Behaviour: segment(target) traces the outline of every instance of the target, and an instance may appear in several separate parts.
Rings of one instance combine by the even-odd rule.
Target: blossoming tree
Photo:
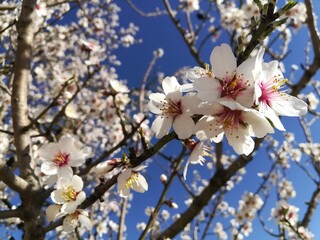
[[[152,12],[146,12],[142,3],[138,7],[134,1],[94,0],[90,1],[68,0],[7,0],[0,3],[0,195],[0,208],[1,238],[20,239],[209,239],[270,239],[316,239],[320,232],[313,226],[320,194],[320,146],[317,142],[318,108],[320,85],[316,80],[320,62],[320,38],[317,27],[316,1],[307,0],[303,2],[267,0],[185,0],[157,3],[152,3]],[[181,66],[173,73],[155,71],[158,60],[168,54],[162,49],[155,50],[150,64],[143,62],[147,70],[136,88],[131,79],[121,80],[123,71],[117,50],[144,43],[139,39],[139,27],[132,22],[126,26],[120,20],[126,17],[121,11],[120,5],[150,23],[166,18],[180,35],[178,40],[163,37],[163,41],[186,46],[196,66]],[[291,59],[295,64],[289,65],[291,54],[300,49],[306,50],[300,59]],[[305,45],[293,44],[295,38],[308,38]],[[301,194],[294,186],[303,180],[304,190]],[[292,126],[287,117],[296,121]]]

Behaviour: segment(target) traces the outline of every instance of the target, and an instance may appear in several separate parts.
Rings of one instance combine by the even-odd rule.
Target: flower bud
[[[161,182],[164,184],[168,183],[167,182],[167,176],[165,174],[161,174],[160,177]]]

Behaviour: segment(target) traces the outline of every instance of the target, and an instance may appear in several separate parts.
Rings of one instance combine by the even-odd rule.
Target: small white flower
[[[41,172],[47,175],[53,175],[57,174],[59,179],[59,177],[64,177],[68,178],[72,176],[73,172],[72,167],[78,167],[82,165],[85,161],[87,154],[83,151],[79,149],[76,145],[75,139],[71,137],[61,137],[58,143],[50,143],[42,146],[39,150],[39,156],[46,160],[42,163],[41,168]]]
[[[199,78],[194,81],[194,89],[198,92],[198,96],[201,100],[210,102],[225,101],[229,100],[238,102],[243,106],[250,108],[254,102],[254,76],[252,71],[255,68],[256,60],[261,57],[262,52],[259,52],[255,58],[250,58],[237,67],[237,60],[234,55],[230,46],[226,44],[221,44],[223,45],[214,48],[210,56],[210,60],[212,67],[213,76],[204,76]]]
[[[80,118],[78,117],[80,116],[78,111],[77,110],[77,105],[73,103],[70,103],[65,109],[65,115],[69,118],[76,119]]]
[[[151,128],[155,134],[156,138],[160,138],[169,133],[171,127],[172,125],[174,130],[180,139],[184,139],[190,137],[193,133],[194,128],[195,124],[192,118],[193,113],[192,109],[199,101],[194,94],[189,94],[182,96],[180,85],[175,77],[167,77],[163,80],[162,85],[164,93],[152,93],[149,97],[150,101],[148,105],[150,111],[158,115],[154,121]]]
[[[80,204],[85,200],[86,196],[85,192],[82,191],[83,186],[83,182],[81,178],[79,176],[75,175],[71,178],[66,178],[62,177],[58,179],[57,185],[57,189],[51,193],[51,198],[54,203],[58,204],[62,204],[61,211],[61,212],[70,214],[75,212],[75,211]]]
[[[120,174],[117,179],[118,184],[117,186],[118,192],[120,196],[125,198],[129,196],[130,190],[131,189],[138,192],[142,193],[148,190],[148,184],[144,177],[137,171],[139,171],[145,168],[147,166],[139,166],[135,168],[127,168],[123,170]]]
[[[100,163],[95,167],[94,172],[98,175],[102,175],[107,173],[113,170],[121,161],[121,159],[117,158],[114,159],[105,161],[105,162]]]
[[[203,140],[196,142],[193,140],[186,139],[185,143],[187,147],[191,152],[188,160],[184,168],[183,175],[185,180],[186,178],[187,170],[190,163],[193,164],[198,164],[203,165],[203,164],[205,161],[205,156],[211,156],[210,152],[209,154],[210,148],[207,146],[206,146]]]
[[[196,126],[196,136],[200,139],[210,139],[215,142],[220,142],[225,134],[230,145],[232,146],[236,153],[248,155],[254,150],[254,140],[250,137],[264,137],[266,134],[274,132],[273,128],[265,118],[255,110],[246,108],[235,102],[227,102],[221,102],[221,104],[214,103],[212,104],[208,104],[201,109],[209,115],[202,117],[198,122]]]
[[[80,225],[90,230],[92,229],[92,223],[88,216],[88,213],[85,211],[81,209],[77,209],[75,212],[66,216],[63,221],[63,230],[67,232],[70,232],[74,230],[78,225],[80,222]]]
[[[271,61],[273,62],[265,63],[261,62],[254,71],[257,71],[255,86],[255,101],[259,108],[259,112],[272,121],[273,125],[278,129],[284,131],[285,129],[280,120],[278,116],[300,116],[306,114],[308,109],[307,104],[303,101],[295,97],[289,95],[282,89],[283,85],[288,81],[283,78],[282,72],[278,69],[279,63],[278,61]]]

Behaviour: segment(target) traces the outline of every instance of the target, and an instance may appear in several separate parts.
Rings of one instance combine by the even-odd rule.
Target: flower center
[[[224,111],[220,114],[218,116],[219,118],[218,125],[221,126],[224,130],[238,128],[239,128],[241,124],[242,126],[246,127],[247,124],[242,121],[241,116],[241,110],[232,110],[226,107],[224,107]]]
[[[178,101],[176,102],[169,98],[168,100],[167,98],[167,102],[161,110],[164,113],[162,114],[167,114],[172,116],[175,117],[183,113],[182,110],[181,101]]]
[[[236,74],[231,78],[225,78],[222,83],[222,90],[221,97],[229,97],[235,100],[238,95],[239,95],[241,91],[245,90],[246,88],[250,86],[249,80],[245,81],[240,77],[242,76],[237,76]]]
[[[260,82],[259,84],[262,94],[259,98],[259,102],[263,102],[269,105],[270,105],[270,101],[275,100],[280,97],[282,97],[286,96],[286,90],[283,90],[283,86],[289,81],[286,79],[279,79],[275,78],[273,81],[265,82],[267,83]]]
[[[132,171],[131,175],[130,177],[126,179],[126,182],[125,187],[128,189],[129,188],[133,189],[133,185],[135,182],[138,186],[139,185],[138,180],[138,174],[140,173],[134,172]]]
[[[67,186],[69,187],[64,188],[62,194],[61,193],[62,198],[69,202],[70,201],[75,201],[77,196],[77,192],[75,190],[72,186]]]
[[[55,165],[60,167],[64,165],[67,165],[69,161],[69,158],[70,154],[64,153],[63,154],[60,150],[55,156],[55,159],[54,157],[53,161],[55,164]]]

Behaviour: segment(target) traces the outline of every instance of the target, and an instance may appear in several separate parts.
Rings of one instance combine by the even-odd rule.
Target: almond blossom
[[[208,114],[204,116],[198,121],[196,128],[196,136],[200,139],[210,139],[215,142],[220,142],[225,134],[230,145],[232,146],[236,153],[248,155],[254,150],[254,142],[252,137],[257,137],[261,138],[270,133],[275,132],[269,122],[257,111],[253,109],[248,109],[235,102],[228,102],[214,103],[203,105],[201,112],[202,111]]]
[[[300,116],[306,114],[308,110],[308,107],[306,103],[296,97],[288,95],[284,89],[283,91],[283,87],[287,80],[288,79],[284,79],[282,73],[279,68],[279,61],[273,61],[268,63],[261,62],[254,71],[258,74],[256,75],[255,90],[255,102],[259,108],[259,112],[272,121],[273,125],[278,129],[284,131],[285,129],[280,120],[279,116]]]
[[[85,200],[86,196],[85,192],[83,190],[82,192],[83,186],[83,182],[82,180],[79,176],[75,175],[70,178],[67,178],[63,177],[59,178],[57,183],[56,190],[51,193],[51,198],[54,203],[58,204],[62,204],[61,211],[61,212],[70,214],[75,212],[76,208]]]
[[[231,47],[226,44],[221,44],[223,45],[214,48],[211,54],[210,59],[212,70],[212,74],[198,78],[194,83],[194,88],[198,93],[198,98],[204,101],[213,102],[230,100],[235,101],[246,107],[252,107],[254,100],[254,83],[255,79],[253,72],[257,59],[261,58],[263,52],[259,52],[254,58],[250,58],[237,67],[237,60],[232,51]]]
[[[79,224],[79,222],[81,226],[86,227],[90,231],[92,227],[92,223],[87,212],[85,210],[81,209],[76,209],[76,211],[70,214],[65,213],[61,212],[61,205],[50,205],[46,210],[46,214],[49,221],[51,222],[57,219],[65,216],[64,220],[63,221],[63,230],[67,232],[70,232],[74,230]]]
[[[58,143],[50,143],[42,146],[39,150],[39,156],[45,160],[41,166],[41,172],[47,175],[58,175],[58,178],[63,177],[70,178],[73,174],[72,167],[78,167],[82,165],[85,161],[87,155],[84,151],[80,150],[76,144],[74,137],[61,137]]]
[[[205,161],[205,156],[211,156],[210,152],[209,154],[210,148],[204,143],[206,142],[202,140],[197,142],[191,139],[192,140],[188,139],[185,142],[186,146],[191,152],[188,160],[184,168],[183,175],[185,180],[186,178],[187,171],[189,164],[198,164],[203,165],[203,164]]]
[[[120,174],[117,179],[118,184],[117,186],[118,192],[120,196],[125,198],[129,196],[130,190],[131,189],[138,192],[142,193],[148,190],[148,184],[144,177],[137,171],[139,171],[145,168],[147,166],[137,166],[139,167],[131,168],[127,168],[123,170]]]
[[[163,80],[162,85],[164,93],[153,93],[149,95],[150,102],[148,104],[149,110],[154,113],[158,115],[154,121],[151,128],[154,133],[156,138],[160,138],[169,133],[171,127],[172,125],[174,130],[180,139],[184,139],[190,137],[193,133],[194,128],[195,124],[192,118],[193,113],[192,108],[197,104],[198,100],[194,94],[188,94],[182,97],[182,92],[180,88],[180,85],[175,77],[167,77]]]

